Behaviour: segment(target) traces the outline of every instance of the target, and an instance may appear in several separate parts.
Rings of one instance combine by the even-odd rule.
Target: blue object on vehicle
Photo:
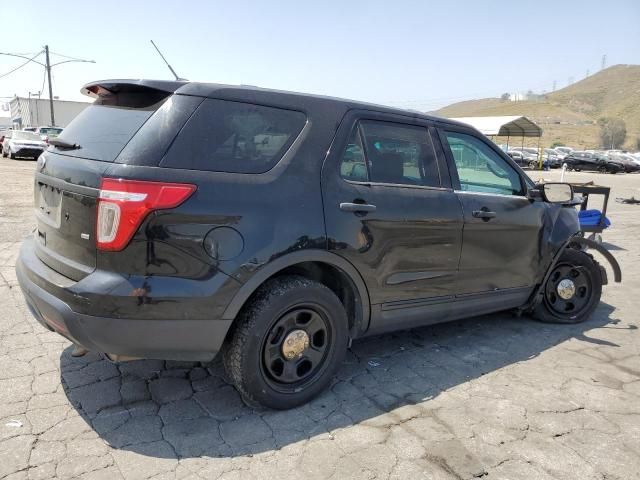
[[[586,209],[578,212],[579,220],[581,226],[589,226],[591,227],[598,226],[600,223],[602,212],[596,209]],[[611,224],[610,220],[605,216],[604,228],[608,228]]]

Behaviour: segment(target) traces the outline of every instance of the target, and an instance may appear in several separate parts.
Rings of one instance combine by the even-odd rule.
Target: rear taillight
[[[155,210],[175,208],[186,200],[196,189],[196,185],[186,184],[103,178],[101,185],[98,202],[98,211],[96,225],[96,234],[97,248],[101,250],[112,251],[122,250],[128,243],[148,213]]]

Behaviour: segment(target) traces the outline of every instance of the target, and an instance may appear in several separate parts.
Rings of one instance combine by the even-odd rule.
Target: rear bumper
[[[16,156],[21,157],[37,158],[44,150],[41,148],[27,147],[23,147],[25,148],[20,148],[13,152]]]
[[[232,322],[231,320],[198,319],[151,319],[119,318],[89,315],[75,312],[67,299],[75,297],[72,288],[75,283],[61,276],[47,266],[34,254],[32,241],[24,241],[16,266],[17,277],[28,307],[38,322],[48,329],[56,332],[91,351],[131,357],[178,360],[209,361],[213,359],[221,347]]]

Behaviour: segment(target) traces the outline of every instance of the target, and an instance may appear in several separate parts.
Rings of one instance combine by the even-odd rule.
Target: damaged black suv
[[[536,185],[495,145],[468,125],[421,114],[338,99],[244,87],[174,81],[116,80],[90,83],[82,91],[96,99],[60,135],[38,161],[34,183],[37,230],[22,246],[17,266],[17,276],[30,309],[41,324],[89,350],[104,353],[113,360],[148,358],[208,361],[221,353],[228,374],[248,402],[286,409],[305,402],[323,390],[339,366],[352,338],[516,308],[544,321],[566,323],[585,321],[598,305],[607,273],[585,252],[585,246],[600,249],[612,264],[617,282],[621,270],[606,249],[576,235],[580,229],[569,184]]]

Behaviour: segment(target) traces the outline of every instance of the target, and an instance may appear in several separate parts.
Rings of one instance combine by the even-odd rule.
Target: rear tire
[[[562,254],[543,288],[543,298],[533,311],[533,317],[540,321],[550,323],[579,323],[588,319],[599,304],[602,290],[602,277],[599,264],[588,253],[570,248],[567,248]]]
[[[14,153],[10,153],[10,159],[16,159],[16,155]]]
[[[275,409],[288,409],[306,403],[325,389],[342,361],[346,352],[348,339],[348,321],[344,307],[336,295],[324,285],[300,276],[282,276],[269,281],[258,290],[239,314],[233,329],[223,348],[223,362],[228,375],[249,406],[258,404]]]

